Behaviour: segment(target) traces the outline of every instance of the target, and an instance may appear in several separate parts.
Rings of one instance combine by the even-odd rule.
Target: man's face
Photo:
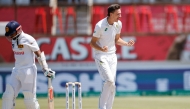
[[[11,35],[7,37],[6,38],[11,42],[13,38],[17,35],[17,32],[16,32]]]
[[[8,37],[12,39],[17,35],[17,32],[13,33],[13,34]]]
[[[116,23],[121,17],[121,9],[119,9],[115,10],[112,14],[111,12],[110,15],[114,20]]]

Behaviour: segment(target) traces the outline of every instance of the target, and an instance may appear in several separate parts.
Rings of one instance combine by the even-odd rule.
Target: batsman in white
[[[119,20],[121,17],[121,12],[120,5],[116,4],[113,4],[109,6],[107,10],[107,17],[106,17],[98,22],[95,27],[94,31],[93,36],[90,43],[91,47],[94,48],[94,52],[95,54],[94,56],[96,65],[98,69],[100,75],[103,81],[103,86],[101,94],[99,100],[99,109],[112,109],[112,107],[115,95],[115,91],[116,87],[115,84],[116,74],[117,64],[116,47],[115,45],[117,44],[123,46],[133,46],[135,42],[132,40],[131,40],[127,42],[121,39],[120,36],[122,25],[121,21]]]
[[[2,109],[14,109],[15,105],[15,100],[20,90],[21,89],[24,96],[24,103],[26,107],[26,109],[39,109],[40,107],[37,100],[36,95],[36,86],[37,72],[37,68],[35,64],[35,56],[36,56],[43,70],[45,76],[50,78],[54,78],[55,76],[55,72],[48,68],[48,67],[44,53],[45,52],[41,52],[37,43],[35,39],[31,36],[23,32],[21,26],[18,22],[14,21],[10,21],[6,26],[5,29],[6,33],[5,34],[6,38],[11,41],[12,45],[12,49],[14,53],[15,61],[15,66],[12,70],[11,76],[9,81],[6,85],[6,89],[2,97]]]

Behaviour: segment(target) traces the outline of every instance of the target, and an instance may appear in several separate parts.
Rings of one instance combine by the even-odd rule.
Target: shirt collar
[[[109,24],[107,19],[109,18],[107,17],[106,16],[105,21],[106,26],[110,27],[111,26],[115,26],[116,25],[114,21],[113,25],[111,25]]]
[[[108,17],[106,17],[105,20],[106,25],[108,26],[112,26],[114,25],[110,25],[108,22]]]

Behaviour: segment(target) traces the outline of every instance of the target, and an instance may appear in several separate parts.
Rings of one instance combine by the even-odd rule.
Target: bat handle
[[[52,85],[51,82],[51,78],[48,78],[48,87],[49,89]]]

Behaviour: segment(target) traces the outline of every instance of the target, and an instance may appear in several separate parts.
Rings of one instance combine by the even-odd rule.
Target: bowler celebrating
[[[116,73],[117,63],[116,48],[115,44],[117,44],[123,46],[133,46],[135,42],[132,40],[131,40],[128,42],[126,42],[120,38],[120,34],[122,26],[122,24],[120,20],[119,20],[121,17],[121,12],[120,5],[116,4],[112,4],[114,5],[109,6],[107,10],[107,17],[106,17],[98,22],[95,27],[94,31],[93,36],[90,43],[91,47],[94,48],[95,52],[95,62],[98,69],[100,75],[103,81],[103,86],[101,94],[99,100],[99,109],[112,109],[112,107],[115,95],[115,90],[116,86],[115,85]]]

